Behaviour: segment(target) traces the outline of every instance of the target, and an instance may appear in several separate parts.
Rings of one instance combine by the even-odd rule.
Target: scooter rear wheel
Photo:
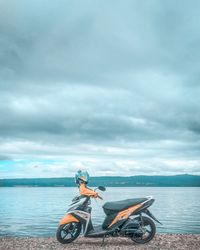
[[[77,222],[72,222],[62,225],[60,225],[57,230],[56,237],[59,242],[63,244],[67,244],[70,243],[76,239],[79,235],[81,231],[81,223]]]
[[[131,239],[135,242],[139,244],[144,244],[152,240],[155,235],[156,231],[156,227],[154,222],[148,217],[144,216],[140,217],[136,218],[140,224],[141,233],[136,233],[131,236]]]

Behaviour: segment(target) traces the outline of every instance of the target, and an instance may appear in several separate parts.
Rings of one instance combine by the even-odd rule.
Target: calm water
[[[32,187],[18,187],[4,188],[0,188],[0,235],[19,236],[52,236],[54,235],[60,219],[64,214],[68,205],[73,197],[78,193],[78,188],[54,187],[50,188]],[[163,227],[157,224],[157,231],[163,233],[200,233],[200,188],[173,188],[144,187],[140,188],[136,187],[130,188],[107,188],[107,192],[101,192],[104,199],[104,201],[113,200],[118,200],[153,195],[156,200],[150,209],[157,218],[163,223]],[[93,211],[92,216],[94,224],[102,223],[104,218],[104,214],[101,207],[103,202],[99,202],[93,201]]]

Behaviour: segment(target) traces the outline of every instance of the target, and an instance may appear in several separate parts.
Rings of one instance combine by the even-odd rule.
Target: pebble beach
[[[102,239],[98,238],[98,239],[85,238],[81,237],[76,240],[75,242],[68,245],[63,245],[59,243],[56,239],[52,237],[46,238],[34,238],[28,237],[24,238],[14,237],[0,237],[0,250],[9,250],[13,249],[18,250],[32,250],[41,249],[48,250],[46,249],[55,250],[61,250],[68,249],[72,250],[85,249],[89,250],[92,249],[98,250],[99,249],[104,249],[111,250],[109,249],[124,250],[128,249],[141,250],[176,250],[200,250],[200,234],[157,234],[152,241],[144,245],[139,245],[126,238],[106,238],[103,247],[102,244]]]

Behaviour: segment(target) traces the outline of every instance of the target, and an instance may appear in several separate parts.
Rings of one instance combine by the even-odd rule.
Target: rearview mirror
[[[107,189],[103,186],[99,186],[98,189],[102,191],[105,191]]]

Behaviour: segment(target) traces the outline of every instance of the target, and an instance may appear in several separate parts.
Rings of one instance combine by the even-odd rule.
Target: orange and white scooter
[[[80,196],[76,196],[72,201],[67,211],[67,214],[60,221],[56,236],[58,241],[63,244],[71,243],[73,241],[80,235],[82,231],[84,237],[96,237],[103,238],[103,243],[105,238],[111,236],[111,237],[122,236],[127,237],[137,243],[143,244],[152,240],[156,232],[155,221],[161,224],[152,214],[148,209],[154,201],[153,197],[135,198],[112,202],[107,202],[102,206],[106,216],[103,224],[93,228],[91,217],[91,198],[98,199],[103,199],[96,191],[98,189],[101,191],[105,191],[106,187],[100,186],[94,190],[88,188],[87,185],[89,177],[88,172],[79,171],[76,175],[76,182],[79,186],[80,192]],[[144,216],[145,213],[148,216]]]

